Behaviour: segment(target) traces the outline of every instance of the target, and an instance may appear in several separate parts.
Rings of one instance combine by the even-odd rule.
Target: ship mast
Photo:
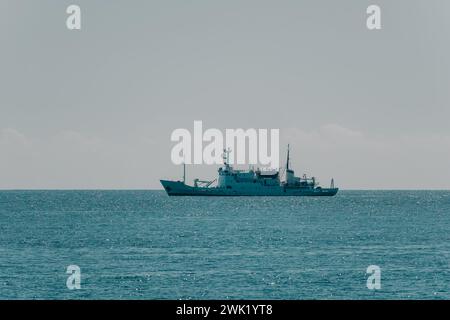
[[[287,154],[286,169],[287,170],[289,170],[289,145],[288,143]]]
[[[229,166],[229,155],[231,151],[231,150],[229,147],[228,149],[224,149],[223,156],[224,165],[227,167]]]
[[[183,184],[185,184],[186,180],[186,156],[183,151],[183,159],[184,157],[183,162]]]

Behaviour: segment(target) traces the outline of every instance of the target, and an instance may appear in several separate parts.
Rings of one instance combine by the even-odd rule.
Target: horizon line
[[[0,188],[0,192],[5,191],[165,191],[163,188],[159,189],[153,189],[131,188]],[[347,189],[339,188],[339,191],[450,191],[450,188],[446,189],[438,188],[426,188],[422,189],[414,188],[377,188],[373,189],[363,188],[349,188]]]

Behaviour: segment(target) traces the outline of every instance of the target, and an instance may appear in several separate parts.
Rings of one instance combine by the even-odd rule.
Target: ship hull
[[[169,196],[332,196],[336,195],[339,189],[337,188],[302,188],[279,186],[264,186],[257,188],[236,188],[232,189],[217,187],[195,187],[187,185],[180,181],[161,180],[160,182]]]

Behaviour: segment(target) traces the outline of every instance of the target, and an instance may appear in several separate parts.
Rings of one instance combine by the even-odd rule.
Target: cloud
[[[0,146],[3,147],[12,146],[10,145],[16,146],[14,145],[25,146],[29,144],[29,143],[25,136],[21,133],[14,129],[10,128],[0,129]]]
[[[145,189],[160,188],[159,178],[178,178],[182,171],[170,162],[170,137],[153,132],[136,132],[125,137],[120,141],[69,130],[59,132],[47,137],[38,137],[27,135],[13,128],[0,129],[0,189],[52,188],[140,188]],[[450,189],[450,135],[412,133],[397,135],[372,135],[336,124],[326,124],[315,129],[286,128],[280,130],[280,147],[290,142],[292,166],[298,175],[305,173],[318,178],[322,185],[327,185],[333,176],[338,186],[347,189]],[[191,166],[187,176],[211,178],[216,176],[216,166]],[[281,163],[283,163],[283,150],[281,150]]]
[[[128,141],[115,141],[70,130],[58,132],[48,137],[30,137],[14,129],[7,128],[0,131],[0,189],[13,189],[42,188],[46,189],[63,188],[83,189],[88,188],[128,188],[148,186],[148,171],[150,167],[151,147],[154,141],[145,137],[134,137]]]
[[[425,188],[438,189],[450,189],[450,135],[426,134],[370,135],[335,124],[327,124],[316,129],[308,131],[295,128],[289,128],[282,131],[282,144],[290,143],[294,159],[304,171],[328,178],[333,176],[346,188],[366,188],[421,189]]]

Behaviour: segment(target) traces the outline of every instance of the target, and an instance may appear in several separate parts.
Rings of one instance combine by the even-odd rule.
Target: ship
[[[194,179],[194,184],[190,185],[186,184],[186,167],[183,163],[183,181],[160,180],[163,187],[169,196],[332,196],[336,195],[339,189],[334,186],[334,179],[331,179],[330,188],[325,188],[321,187],[313,176],[310,178],[305,175],[302,177],[297,177],[290,166],[289,146],[288,145],[286,164],[284,170],[275,170],[271,171],[249,168],[249,170],[239,170],[235,169],[229,163],[229,156],[230,150],[224,150],[223,157],[223,165],[218,170],[218,178],[213,180],[204,180]]]

